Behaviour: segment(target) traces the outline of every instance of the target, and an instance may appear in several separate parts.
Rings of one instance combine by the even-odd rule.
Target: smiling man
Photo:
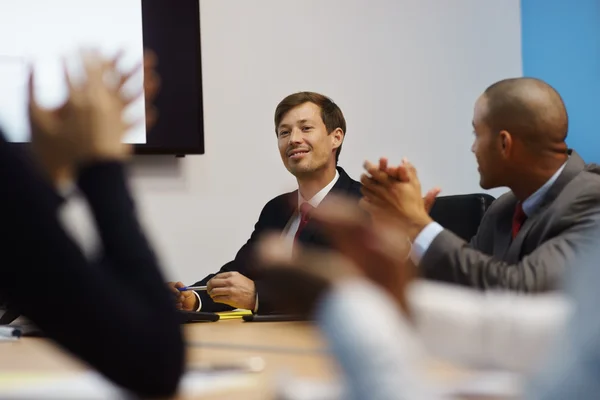
[[[209,275],[194,285],[207,285],[207,291],[185,291],[180,293],[177,288],[185,286],[180,282],[169,283],[177,297],[177,308],[195,311],[223,311],[235,308],[249,309],[262,314],[277,312],[277,305],[273,303],[266,288],[261,283],[259,273],[253,267],[254,247],[259,237],[265,232],[280,231],[292,249],[295,240],[308,245],[329,247],[328,241],[310,220],[310,210],[317,207],[333,192],[359,200],[361,184],[353,180],[337,165],[346,131],[346,124],[342,111],[332,100],[320,94],[311,92],[300,92],[288,96],[280,102],[275,111],[275,128],[279,151],[284,165],[288,171],[297,178],[298,190],[278,196],[267,203],[262,211],[249,240],[238,252],[234,260],[224,265],[218,273]]]

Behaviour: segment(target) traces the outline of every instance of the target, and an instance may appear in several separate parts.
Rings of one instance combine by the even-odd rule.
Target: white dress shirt
[[[308,202],[313,207],[317,208],[337,182],[339,178],[339,173],[336,168],[335,175],[332,181],[329,183],[309,200],[304,199],[298,189],[298,200],[297,211],[287,225],[287,229],[282,234],[286,238],[286,242],[289,246],[290,254],[292,250],[296,233],[298,230],[301,216],[299,212],[299,208],[304,202]],[[193,291],[198,300],[198,306],[196,311],[201,311],[202,303],[201,299],[197,292]],[[256,295],[256,302],[254,312],[257,312],[259,304],[258,292]]]
[[[567,319],[574,312],[571,299],[559,291],[531,296],[503,291],[488,291],[484,292],[448,284],[437,283],[423,280],[411,284],[407,293],[409,303],[414,317],[415,329],[428,350],[437,357],[473,367],[488,367],[519,372],[528,372],[535,366],[561,333]]]
[[[418,266],[424,255],[433,241],[444,229],[438,222],[431,222],[423,229],[415,239],[412,248],[410,256],[414,264]],[[523,211],[527,216],[532,214],[539,205],[543,198],[562,172],[566,165],[566,161],[546,183],[524,201],[523,202]]]
[[[304,199],[298,189],[298,200],[297,211],[287,225],[287,229],[282,233],[285,237],[286,241],[290,248],[290,252],[293,247],[295,236],[299,228],[301,217],[299,209],[302,204],[306,202],[315,208],[318,207],[339,179],[339,174],[336,169],[336,173],[332,181],[317,193],[309,200]]]

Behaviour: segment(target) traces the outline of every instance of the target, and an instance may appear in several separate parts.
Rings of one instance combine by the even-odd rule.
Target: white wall
[[[231,258],[248,237],[264,204],[275,195],[295,188],[295,181],[284,168],[278,154],[272,119],[275,106],[285,95],[302,90],[317,91],[332,97],[345,113],[348,129],[340,163],[354,178],[359,178],[363,160],[387,156],[398,162],[405,155],[416,165],[425,189],[435,185],[441,186],[444,194],[480,191],[475,161],[470,151],[472,106],[478,95],[490,84],[502,78],[521,75],[521,38],[519,1],[438,0],[201,0],[201,16],[206,154],[178,160],[161,157],[139,157],[131,169],[142,213],[167,269],[169,277],[189,283],[217,269]]]

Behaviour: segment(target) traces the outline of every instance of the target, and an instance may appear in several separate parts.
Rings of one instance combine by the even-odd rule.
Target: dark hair
[[[298,92],[288,96],[281,101],[276,108],[274,118],[276,135],[279,124],[284,116],[292,109],[305,103],[310,102],[320,107],[322,120],[329,134],[339,127],[345,135],[346,131],[346,121],[340,108],[329,98],[321,94],[313,92]],[[341,152],[342,144],[337,148],[336,155],[336,165]]]

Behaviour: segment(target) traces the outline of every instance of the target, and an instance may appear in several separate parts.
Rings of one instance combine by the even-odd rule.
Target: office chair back
[[[430,215],[433,220],[465,240],[468,241],[475,235],[479,227],[482,217],[495,198],[488,194],[476,193],[472,194],[442,196],[438,197],[431,210]]]

